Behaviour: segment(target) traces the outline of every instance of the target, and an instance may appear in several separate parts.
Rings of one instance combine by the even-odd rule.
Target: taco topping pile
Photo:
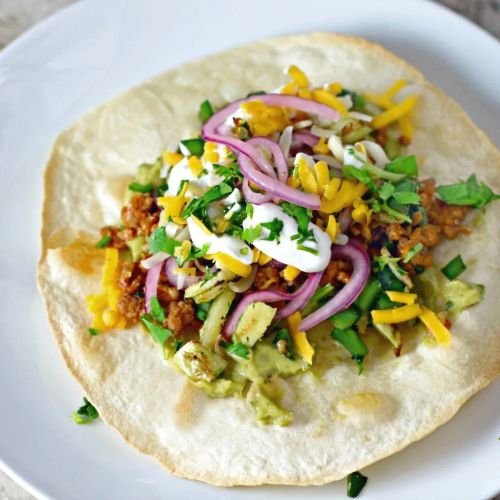
[[[414,136],[411,119],[419,100],[420,88],[398,80],[384,95],[354,93],[337,82],[314,88],[301,70],[293,65],[288,71],[291,80],[276,93],[255,92],[216,111],[208,100],[201,104],[199,116],[203,126],[199,136],[181,141],[176,149],[166,151],[152,164],[140,164],[135,180],[129,184],[119,224],[102,228],[98,247],[105,250],[101,292],[85,298],[93,318],[89,330],[91,335],[141,324],[182,373],[213,397],[246,397],[261,423],[287,425],[294,416],[280,404],[279,378],[291,376],[335,361],[329,351],[352,358],[361,374],[372,343],[381,339],[393,347],[395,357],[404,353],[405,339],[424,331],[430,335],[426,340],[444,347],[451,342],[453,315],[483,299],[484,287],[456,279],[468,268],[459,255],[438,268],[430,251],[443,240],[471,233],[466,215],[499,197],[473,175],[457,184],[437,186],[433,179],[420,179],[417,158],[404,152]]]

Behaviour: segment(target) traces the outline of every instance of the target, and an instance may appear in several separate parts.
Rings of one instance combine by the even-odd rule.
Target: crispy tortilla
[[[500,153],[457,104],[430,83],[415,69],[381,47],[357,38],[321,33],[263,41],[198,60],[158,76],[88,114],[57,138],[46,172],[42,238],[43,250],[39,268],[39,282],[54,335],[66,365],[105,420],[141,452],[155,457],[173,474],[218,485],[321,484],[337,479],[408,446],[451,418],[465,401],[491,381],[500,372],[500,338],[497,319],[500,239],[500,203],[492,204],[471,236],[442,244],[435,255],[439,264],[461,252],[470,269],[466,279],[486,285],[485,301],[461,314],[453,327],[453,344],[446,350],[425,342],[407,342],[400,358],[393,357],[389,344],[369,338],[371,350],[361,377],[344,349],[332,344],[332,364],[321,373],[309,373],[286,380],[283,405],[295,412],[294,422],[286,428],[258,424],[247,402],[236,399],[210,399],[164,361],[157,346],[138,327],[91,337],[86,331],[91,319],[83,297],[98,290],[103,252],[93,248],[101,226],[118,222],[123,189],[139,163],[153,160],[164,148],[199,130],[197,112],[200,102],[209,97],[216,106],[260,89],[274,90],[284,81],[283,68],[295,63],[309,75],[314,85],[336,80],[352,90],[382,92],[401,77],[424,88],[415,117],[415,138],[411,148],[419,159],[423,176],[434,176],[440,183],[467,177],[473,170],[496,191],[500,191]]]

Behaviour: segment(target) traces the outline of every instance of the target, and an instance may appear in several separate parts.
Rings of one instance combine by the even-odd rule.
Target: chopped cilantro
[[[412,155],[413,156],[401,157],[397,158],[392,161],[385,166],[386,171],[398,174],[402,174],[407,177],[414,178],[418,176],[418,168],[416,158]]]
[[[148,239],[148,245],[150,253],[154,254],[160,252],[164,252],[172,256],[174,255],[175,249],[181,245],[181,242],[171,238],[167,235],[164,227],[160,227],[156,229]]]
[[[249,218],[251,218],[253,217],[254,209],[253,205],[249,203],[248,203],[245,208],[247,214]]]
[[[199,117],[202,124],[204,124],[213,116],[214,112],[214,111],[211,104],[208,100],[206,100],[201,103],[199,113]]]
[[[345,165],[343,168],[343,172],[346,177],[358,180],[367,186],[371,191],[375,191],[376,187],[371,177],[367,171],[362,168],[360,168],[350,165]]]
[[[91,423],[99,417],[99,414],[97,410],[90,402],[85,396],[83,399],[84,405],[80,407],[74,412],[72,414],[72,418],[74,422],[80,425],[83,425]]]
[[[131,191],[141,193],[150,193],[153,189],[153,185],[149,183],[147,184],[143,184],[134,181],[128,185],[128,189]]]
[[[392,196],[395,191],[395,189],[394,185],[388,182],[384,182],[380,188],[379,187],[378,194],[379,198],[385,201],[386,201]]]
[[[213,167],[216,174],[225,178],[228,180],[235,179],[242,179],[243,176],[239,168],[239,164],[235,161],[230,163],[226,165],[217,164],[213,164]]]
[[[405,205],[418,205],[420,202],[420,197],[417,193],[409,192],[396,192],[391,196],[399,203]]]
[[[446,204],[463,205],[469,205],[474,208],[482,208],[488,203],[495,200],[500,199],[500,195],[494,193],[484,182],[478,183],[478,182],[474,173],[466,181],[462,181],[455,184],[438,186],[437,191],[439,196]]]
[[[168,329],[158,325],[151,320],[153,320],[153,316],[149,314],[145,314],[141,316],[141,320],[151,334],[154,340],[159,343],[162,344],[170,337],[172,336],[172,331]]]
[[[154,319],[160,323],[162,323],[165,319],[165,314],[163,309],[157,297],[158,296],[153,296],[150,300],[151,313]]]
[[[183,211],[181,215],[184,219],[188,217],[199,210],[208,206],[213,202],[217,201],[226,197],[233,192],[233,186],[225,182],[221,182],[221,183],[211,188],[202,196],[198,198],[194,198],[186,207]]]
[[[249,248],[248,247],[244,247],[239,250],[239,253],[244,256],[248,255],[249,251]]]
[[[257,91],[254,91],[247,94],[247,98],[258,95],[262,95],[266,94],[266,92],[261,90]]]
[[[308,227],[312,217],[312,210],[295,204],[290,202],[282,202],[281,207],[286,214],[292,217],[297,221],[299,234],[304,234],[308,231]]]
[[[279,236],[282,230],[284,225],[282,221],[276,218],[275,217],[272,221],[268,222],[261,223],[261,226],[269,230],[270,232],[268,236],[264,240],[268,241],[272,241],[276,240],[279,244]]]
[[[252,243],[258,238],[259,238],[262,232],[262,227],[259,223],[258,225],[252,227],[252,226],[249,227],[244,229],[241,234],[242,239],[248,242],[248,243]]]
[[[88,332],[91,336],[95,336],[99,334],[100,332],[101,331],[96,328],[90,327],[86,330],[88,330]]]
[[[403,263],[409,263],[413,257],[424,249],[424,247],[422,243],[417,243],[407,254],[403,259]]]
[[[101,249],[106,247],[111,243],[112,239],[112,237],[108,235],[104,235],[95,245],[95,247]]]

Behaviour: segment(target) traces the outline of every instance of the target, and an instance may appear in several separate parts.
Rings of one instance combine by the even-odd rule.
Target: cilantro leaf
[[[395,191],[395,189],[394,185],[388,182],[384,182],[378,191],[378,195],[380,199],[386,201],[392,196]]]
[[[418,205],[420,202],[420,197],[417,193],[409,192],[396,192],[391,196],[399,203],[405,205]]]
[[[166,232],[164,227],[160,227],[154,230],[154,231],[148,239],[148,246],[150,253],[154,254],[160,252],[164,252],[172,256],[173,256],[176,248],[181,245],[181,242],[169,237]]]
[[[269,241],[273,241],[275,240],[279,242],[279,236],[282,230],[284,225],[282,221],[276,218],[275,217],[272,221],[268,222],[261,223],[261,226],[269,230],[270,232],[268,236],[263,240]]]
[[[249,359],[249,351],[248,347],[241,343],[225,343],[223,345],[227,352],[238,357],[244,358],[245,359]]]
[[[185,219],[198,210],[206,207],[213,202],[217,201],[226,197],[233,192],[233,186],[225,182],[221,183],[212,187],[202,196],[198,198],[194,198],[186,207],[183,211],[181,215]]]
[[[80,407],[72,414],[72,418],[74,422],[80,425],[83,425],[91,423],[99,417],[99,414],[97,410],[90,402],[85,396],[83,399],[84,405]]]
[[[384,166],[386,171],[398,174],[402,174],[408,177],[414,178],[418,176],[418,167],[417,162],[415,156],[410,156],[397,158],[392,161]]]
[[[199,259],[205,256],[208,252],[210,247],[210,243],[205,243],[200,249],[193,245],[191,248],[190,253],[187,260],[186,261],[192,260]]]
[[[180,151],[186,156],[192,155],[195,156],[202,156],[204,152],[204,147],[205,141],[200,137],[196,137],[198,138],[194,138],[180,141],[179,145]]]
[[[343,172],[346,177],[358,180],[367,186],[371,191],[375,191],[376,187],[371,177],[367,171],[361,168],[356,167],[351,165],[345,165],[343,168]]]
[[[258,225],[252,227],[252,226],[249,227],[244,229],[241,234],[242,239],[248,242],[248,243],[252,243],[258,238],[259,238],[262,232],[262,227],[260,224],[256,224]]]
[[[92,336],[97,336],[100,332],[101,331],[96,328],[90,327],[87,329],[89,334]]]
[[[312,210],[295,204],[290,202],[282,202],[281,207],[286,214],[291,216],[297,221],[299,234],[303,234],[307,232],[309,224],[312,218]]]
[[[478,183],[478,182],[474,173],[466,181],[462,181],[455,184],[439,186],[437,190],[439,196],[446,204],[463,205],[469,205],[474,208],[482,208],[488,203],[495,200],[500,199],[500,195],[494,193],[484,182]]]
[[[154,319],[161,323],[165,320],[165,314],[163,309],[159,302],[157,296],[153,296],[150,300],[151,313]]]
[[[141,315],[141,320],[151,334],[154,340],[159,343],[162,344],[170,337],[172,336],[172,331],[166,328],[164,328],[156,324],[152,320],[154,316],[147,314]]]
[[[216,174],[225,178],[228,180],[237,179],[242,179],[243,176],[239,168],[239,164],[236,162],[232,162],[226,165],[217,164],[213,164],[213,167]]]

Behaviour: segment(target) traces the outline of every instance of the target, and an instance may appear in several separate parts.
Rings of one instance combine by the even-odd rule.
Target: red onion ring
[[[258,154],[250,142],[244,142],[236,138],[222,135],[218,132],[219,128],[239,107],[242,103],[259,100],[270,106],[285,107],[295,109],[320,116],[335,121],[339,119],[339,113],[330,107],[320,103],[295,96],[280,94],[262,94],[233,102],[211,117],[204,126],[202,130],[202,137],[207,141],[223,144],[251,159],[264,172],[268,172],[272,167],[264,157]],[[251,178],[243,172],[250,180],[263,189],[270,191],[269,187],[273,188],[273,195],[309,208],[319,209],[320,201],[318,195],[307,195],[276,180],[260,172],[247,162],[247,172],[260,174]],[[283,187],[280,191],[279,187],[280,183]],[[240,156],[239,160],[245,157]]]
[[[297,297],[292,300],[285,306],[279,310],[276,316],[279,318],[285,318],[291,315],[305,306],[315,292],[318,286],[323,275],[323,272],[318,272],[309,275],[306,281],[300,290],[302,292]]]
[[[292,138],[292,148],[297,148],[305,144],[311,148],[319,142],[319,137],[309,132],[305,131],[295,132]]]
[[[183,290],[192,285],[198,282],[201,278],[201,276],[197,276],[183,275],[182,284],[179,279],[181,275],[174,273],[179,267],[177,263],[173,257],[170,257],[165,264],[165,272],[167,276],[169,283],[174,286],[179,290]]]
[[[253,204],[259,205],[265,203],[270,202],[273,198],[272,193],[260,193],[253,191],[249,185],[249,182],[247,178],[243,178],[242,191],[246,200]]]
[[[299,326],[299,331],[307,331],[330,317],[334,314],[349,307],[360,294],[364,287],[370,275],[370,260],[368,255],[364,249],[358,244],[350,240],[346,245],[342,246],[337,245],[333,245],[332,259],[338,259],[343,258],[351,261],[353,266],[353,272],[350,279],[340,292],[335,295],[330,301],[303,319]]]
[[[288,293],[275,290],[267,290],[250,293],[244,296],[229,317],[223,329],[223,336],[229,340],[233,333],[242,314],[249,305],[256,302],[261,302],[272,303],[282,301],[288,301],[293,300],[301,296],[304,291],[307,291],[315,285],[313,292],[319,283],[322,273],[323,272],[310,274],[304,284],[294,292]],[[318,280],[317,275],[320,275]]]
[[[163,265],[163,260],[147,271],[145,285],[145,309],[148,314],[151,310],[151,306],[150,302],[152,297],[157,295],[157,291],[158,283],[161,272]]]
[[[306,193],[293,188],[287,184],[282,183],[278,180],[267,175],[259,171],[253,162],[248,156],[240,155],[238,160],[241,172],[247,178],[257,186],[271,194],[284,200],[289,201],[298,205],[317,210],[320,208],[320,199],[318,195]]]
[[[275,142],[270,139],[263,137],[254,137],[248,141],[248,143],[268,150],[272,154],[274,162],[275,167],[277,172],[278,178],[282,183],[286,183],[288,179],[288,167],[285,156],[280,146]]]

